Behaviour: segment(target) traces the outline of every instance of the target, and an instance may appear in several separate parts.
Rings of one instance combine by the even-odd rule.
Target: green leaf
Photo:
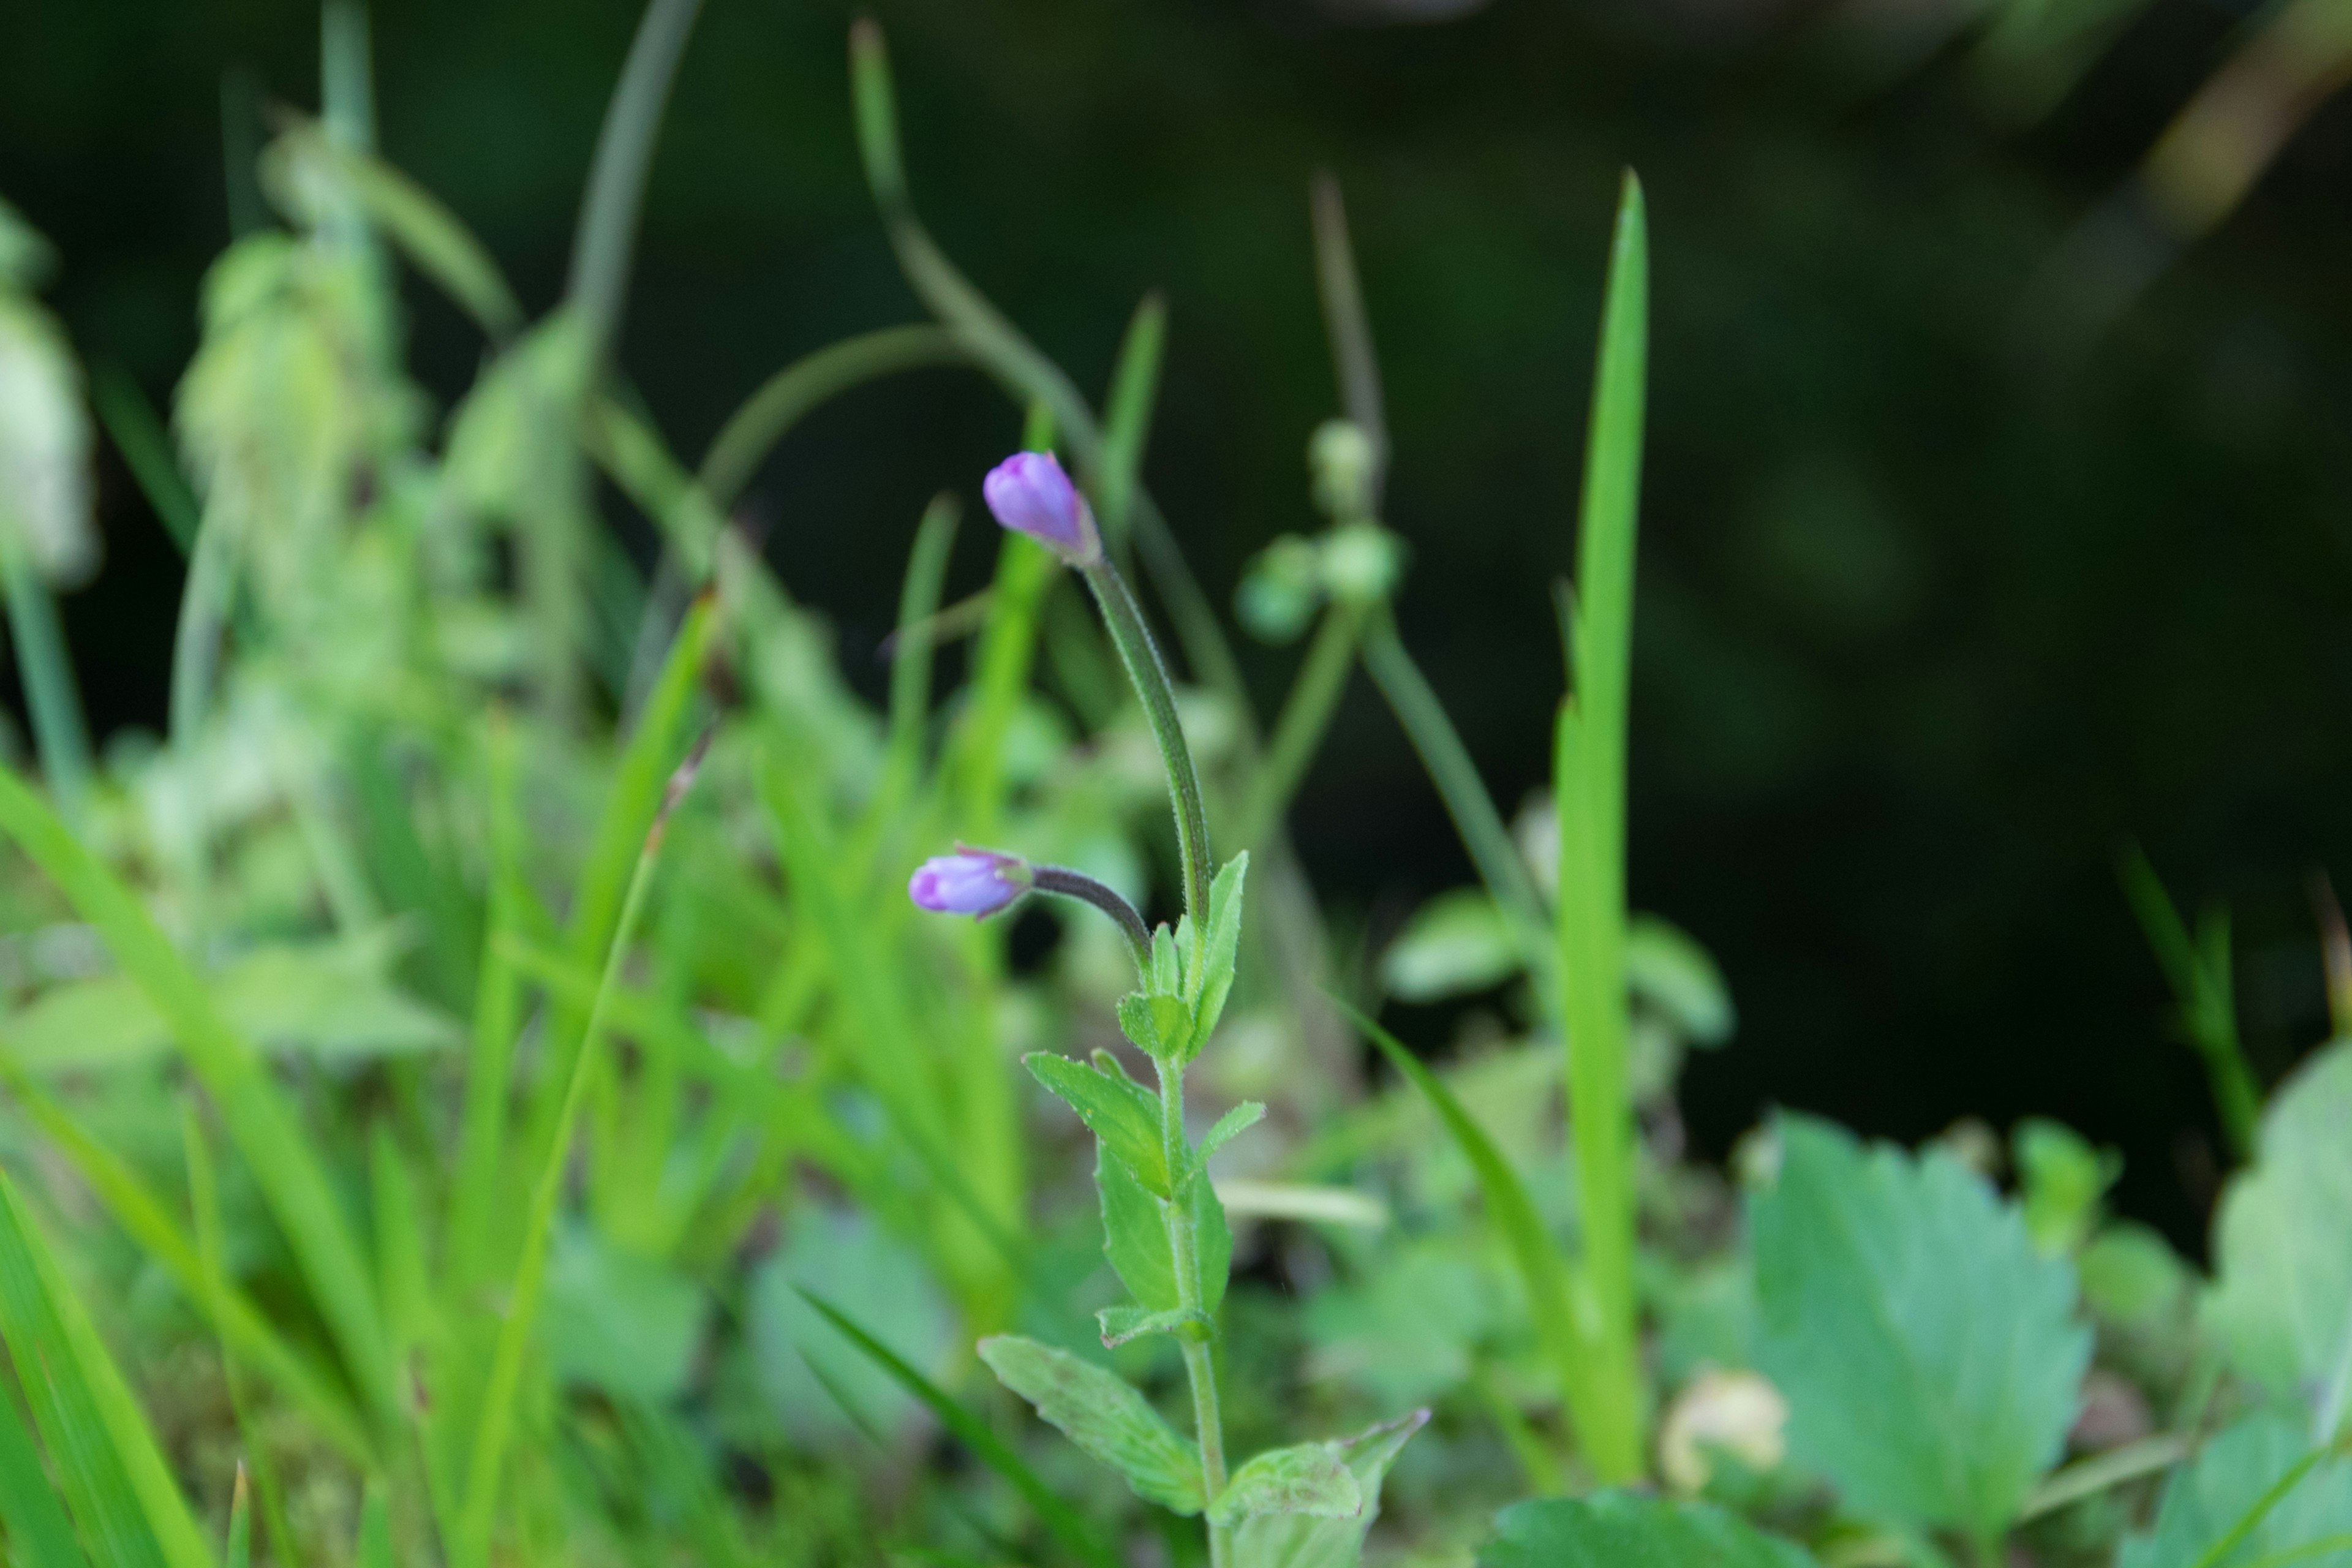
[[[1855,1512],[1894,1525],[1955,1528],[1980,1541],[1998,1534],[2060,1451],[2089,1353],[2089,1331],[2075,1321],[2074,1273],[2064,1261],[2038,1255],[2016,1210],[2002,1206],[1981,1178],[1948,1154],[1934,1151],[1916,1160],[1887,1145],[1865,1150],[1840,1128],[1808,1117],[1786,1116],[1777,1123],[1778,1174],[1748,1205],[1758,1290],[1759,1367],[1790,1400],[1791,1450],[1836,1483]]]
[[[1260,1514],[1244,1520],[1232,1531],[1230,1568],[1353,1568],[1360,1559],[1365,1536],[1378,1515],[1381,1483],[1396,1455],[1429,1418],[1429,1411],[1422,1409],[1350,1437],[1326,1444],[1357,1484],[1363,1504],[1359,1512],[1347,1518],[1325,1518],[1304,1514]]]
[[[1213,1523],[1228,1526],[1254,1517],[1281,1514],[1311,1516],[1325,1519],[1353,1519],[1362,1511],[1365,1500],[1361,1488],[1332,1443],[1309,1443],[1262,1452],[1244,1463],[1234,1472],[1209,1511]]]
[[[1184,1515],[1200,1513],[1204,1506],[1200,1454],[1192,1443],[1179,1436],[1133,1387],[1113,1374],[1066,1352],[1017,1336],[999,1335],[979,1341],[978,1354],[1005,1386],[1032,1405],[1043,1418],[1061,1430],[1083,1451],[1118,1470],[1139,1496]]]
[[[1223,1205],[1206,1172],[1196,1167],[1188,1176],[1175,1201],[1187,1205],[1195,1232],[1195,1255],[1200,1273],[1198,1298],[1206,1312],[1213,1318],[1223,1299],[1230,1271],[1233,1242]]]
[[[1160,1122],[1161,1107],[1157,1098],[1121,1074],[1111,1074],[1048,1052],[1034,1052],[1024,1058],[1024,1064],[1041,1084],[1071,1107],[1099,1141],[1101,1147],[1124,1165],[1155,1195],[1168,1196],[1172,1189]]]
[[[1498,1538],[1477,1554],[1478,1568],[1811,1568],[1814,1559],[1794,1543],[1758,1531],[1732,1514],[1709,1505],[1678,1502],[1606,1490],[1585,1498],[1546,1499],[1508,1507],[1497,1518]]]
[[[1167,996],[1177,996],[1181,991],[1181,966],[1176,937],[1167,925],[1163,924],[1154,929],[1151,946],[1150,992]]]
[[[1670,922],[1654,915],[1636,915],[1630,920],[1625,933],[1624,959],[1629,993],[1665,1016],[1688,1042],[1702,1048],[1720,1046],[1731,1037],[1737,1019],[1727,984],[1711,954],[1697,941]]]
[[[918,1252],[861,1213],[821,1204],[803,1204],[787,1221],[778,1247],[753,1272],[743,1311],[757,1389],[783,1432],[802,1447],[822,1449],[858,1425],[887,1435],[901,1432],[916,1413],[898,1378],[837,1332],[810,1303],[819,1299],[855,1319],[866,1334],[909,1365],[930,1370],[944,1363],[955,1337],[950,1311]]]
[[[5,1524],[13,1553],[29,1568],[88,1568],[88,1561],[74,1535],[72,1525],[47,1475],[44,1472],[39,1455],[12,1397],[0,1396],[0,1524]]]
[[[1131,1303],[1099,1310],[1096,1315],[1104,1346],[1111,1350],[1147,1334],[1161,1332],[1178,1334],[1190,1328],[1204,1331],[1213,1327],[1209,1318],[1197,1309],[1179,1308],[1155,1311]]]
[[[1105,1253],[1122,1283],[1144,1309],[1153,1312],[1174,1310],[1181,1301],[1161,1205],[1119,1160],[1099,1149],[1096,1173],[1105,1232]]]
[[[1210,1156],[1225,1143],[1264,1118],[1267,1110],[1262,1102],[1244,1101],[1234,1106],[1213,1124],[1200,1144],[1196,1156],[1197,1163],[1204,1168]]]
[[[2346,1568],[2352,1563],[2352,1460],[2340,1457],[2294,1474],[2312,1455],[2305,1435],[2276,1414],[2255,1414],[2221,1433],[2168,1482],[2150,1528],[2123,1540],[2116,1568],[2250,1568],[2260,1563],[2294,1562],[2301,1568]]]
[[[1478,889],[1460,889],[1438,895],[1416,910],[1400,934],[1382,954],[1379,970],[1386,993],[1404,1002],[1423,1003],[1488,990],[1523,971],[1526,952],[1517,933],[1489,893]]]
[[[2053,1255],[2074,1252],[2096,1225],[2105,1194],[2121,1173],[2121,1157],[2111,1150],[2100,1150],[2061,1123],[2042,1118],[2028,1118],[2016,1125],[2011,1141],[2026,1228],[2041,1250]]]
[[[2218,1207],[2214,1236],[2217,1287],[2206,1303],[2206,1321],[2241,1371],[2284,1397],[2305,1397],[2331,1384],[2352,1346],[2352,1144],[2344,1135],[2352,1120],[2352,1043],[2340,1043],[2317,1053],[2276,1092],[2260,1125],[2255,1163],[2231,1181]]]
[[[1217,874],[1211,887],[1208,937],[1202,974],[1196,978],[1197,1003],[1188,1047],[1194,1055],[1211,1036],[1222,1014],[1234,984],[1241,932],[1248,857],[1244,850],[1233,858]]]
[[[549,1359],[558,1378],[601,1390],[619,1399],[657,1405],[681,1393],[691,1374],[707,1313],[705,1297],[693,1281],[667,1264],[615,1248],[584,1224],[559,1229],[549,1259],[542,1331]]]
[[[1117,1014],[1123,1034],[1139,1049],[1158,1062],[1189,1060],[1195,1044],[1192,1012],[1173,994],[1130,993],[1118,1003]]]
[[[802,1291],[809,1305],[910,1394],[919,1399],[985,1464],[998,1472],[1022,1494],[1046,1530],[1067,1550],[1095,1568],[1118,1568],[1119,1560],[1084,1519],[1069,1507],[983,1422],[823,1300]]]

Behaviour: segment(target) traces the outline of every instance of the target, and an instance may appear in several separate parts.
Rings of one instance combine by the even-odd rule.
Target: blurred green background
[[[2241,998],[2254,1062],[2273,1078],[2326,1031],[2308,879],[2352,864],[2341,717],[2352,694],[2346,175],[2352,130],[2321,57],[2274,82],[2287,135],[2242,200],[2187,211],[2134,170],[2265,16],[2193,0],[1802,6],[1769,0],[1501,0],[1450,20],[1385,14],[1382,0],[886,0],[918,204],[964,268],[1083,382],[1098,388],[1137,297],[1166,290],[1173,336],[1148,479],[1218,596],[1273,533],[1311,526],[1302,447],[1337,402],[1311,276],[1306,182],[1321,166],[1343,182],[1385,371],[1396,458],[1388,511],[1416,552],[1401,617],[1507,808],[1542,779],[1560,674],[1548,583],[1566,566],[1605,231],[1621,164],[1647,182],[1655,255],[1653,401],[1635,681],[1632,894],[1715,949],[1743,1013],[1735,1047],[1693,1064],[1685,1099],[1699,1146],[1717,1152],[1773,1101],[1916,1138],[1962,1115],[2053,1114],[2126,1152],[2122,1205],[2193,1241],[2209,1195],[2210,1110],[2112,868],[2134,835],[2185,900],[2227,899],[2238,919]],[[50,296],[89,360],[127,368],[162,405],[194,342],[196,287],[244,202],[224,156],[261,138],[271,103],[316,106],[315,8],[299,0],[181,5],[15,0],[0,13],[0,188],[62,253]],[[835,336],[917,316],[868,207],[849,135],[843,5],[708,0],[660,143],[622,361],[676,447],[693,453],[761,376]],[[374,16],[383,151],[475,226],[537,309],[555,298],[596,125],[636,17],[626,0],[406,0]],[[847,664],[872,688],[914,517],[932,489],[975,484],[1017,434],[996,396],[945,371],[861,391],[794,434],[751,497],[786,584],[836,619]],[[1386,711],[1360,682],[1293,819],[1318,884],[1376,935],[1467,869],[1441,809]],[[162,727],[180,561],[110,451],[100,471],[107,567],[66,604],[69,636],[100,731]],[[478,340],[436,299],[412,289],[416,363],[445,399],[470,381]],[[1297,650],[1259,649],[1253,672],[1270,707]],[[979,584],[986,543],[969,529],[955,592]],[[1435,1013],[1403,1020],[1428,1045],[1462,1022]]]

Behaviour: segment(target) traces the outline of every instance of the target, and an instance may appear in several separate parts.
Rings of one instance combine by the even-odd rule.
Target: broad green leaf
[[[947,1428],[1019,1491],[1051,1534],[1091,1568],[1118,1568],[1118,1557],[1097,1537],[1093,1527],[1066,1504],[983,1422],[827,1302],[803,1291],[803,1299],[837,1331],[932,1412]]]
[[[1196,1157],[1197,1163],[1204,1167],[1211,1155],[1225,1143],[1264,1118],[1267,1110],[1262,1102],[1244,1101],[1230,1110],[1213,1124],[1200,1144]]]
[[[1145,1335],[1157,1332],[1178,1333],[1189,1327],[1204,1331],[1213,1326],[1206,1315],[1198,1310],[1179,1308],[1155,1311],[1129,1304],[1102,1309],[1096,1315],[1104,1348],[1115,1348]]]
[[[2097,1222],[2105,1192],[2121,1173],[2121,1158],[2115,1152],[2099,1150],[2064,1125],[2043,1118],[2028,1118],[2012,1131],[2011,1145],[2026,1228],[2041,1250],[2054,1255],[2073,1252],[2086,1238]]]
[[[1547,1499],[1514,1505],[1497,1516],[1497,1538],[1478,1552],[1477,1568],[1811,1568],[1814,1559],[1793,1542],[1761,1531],[1716,1507],[1606,1490],[1588,1497]]]
[[[1119,1279],[1142,1309],[1150,1312],[1174,1311],[1181,1303],[1161,1205],[1122,1163],[1102,1149],[1098,1153],[1096,1173],[1105,1232],[1104,1251]]]
[[[2161,1236],[2149,1227],[2129,1221],[2105,1226],[2080,1252],[2075,1262],[2085,1304],[2100,1318],[2124,1326],[2147,1326],[2181,1308],[2193,1287],[2194,1272]]]
[[[681,1393],[691,1373],[708,1311],[703,1293],[693,1281],[663,1262],[620,1250],[583,1225],[559,1229],[549,1261],[542,1334],[553,1370],[566,1382],[597,1388],[620,1399],[657,1405]]]
[[[1100,1142],[1101,1147],[1125,1166],[1155,1195],[1167,1196],[1172,1189],[1160,1122],[1161,1108],[1157,1098],[1131,1080],[1049,1052],[1036,1052],[1023,1058],[1025,1065],[1041,1084],[1071,1107]]]
[[[64,333],[56,320],[27,298],[14,294],[0,279],[0,525],[9,529],[45,581],[78,584],[98,563],[98,535],[93,525],[90,465],[92,436],[82,397],[79,373]]]
[[[1438,895],[1419,908],[1381,958],[1381,983],[1389,994],[1406,1002],[1425,1003],[1491,989],[1522,971],[1526,951],[1517,931],[1488,893],[1476,889],[1461,889]]]
[[[1211,887],[1209,921],[1203,974],[1198,979],[1195,1020],[1188,1043],[1190,1054],[1196,1054],[1212,1034],[1223,1012],[1234,983],[1242,925],[1248,854],[1240,852],[1217,873]]]
[[[1112,1373],[1064,1351],[1017,1336],[1001,1335],[979,1341],[978,1354],[1003,1384],[1089,1455],[1118,1470],[1139,1496],[1184,1515],[1200,1513],[1204,1505],[1199,1452],[1191,1442],[1179,1436],[1134,1388]]]
[[[206,985],[228,1026],[268,1052],[301,1051],[324,1059],[359,1059],[448,1048],[458,1037],[454,1021],[401,990],[391,977],[399,950],[382,934],[302,944],[273,944],[254,949],[205,977]],[[173,1033],[149,994],[129,976],[110,975],[54,986],[0,1025],[16,1065],[36,1073],[120,1067],[160,1058],[172,1049]]]
[[[2090,1349],[2088,1330],[2075,1321],[2074,1274],[2064,1260],[2040,1256],[2015,1209],[2003,1206],[1978,1174],[1939,1150],[1915,1159],[1887,1145],[1865,1149],[1843,1131],[1812,1118],[1788,1116],[1777,1122],[1778,1172],[1748,1205],[1758,1293],[1759,1367],[1790,1400],[1792,1453],[1831,1478],[1855,1512],[1891,1525],[1954,1528],[1980,1540],[1999,1533],[2061,1450]]]
[[[2310,1398],[2329,1384],[2352,1345],[2352,1043],[2338,1043],[2315,1055],[2276,1092],[2260,1124],[2254,1164],[2233,1178],[2221,1197],[2214,1231],[2217,1286],[2206,1303],[2206,1320],[2240,1370],[2283,1396]]]
[[[1299,1514],[1260,1514],[1243,1521],[1232,1530],[1230,1568],[1352,1568],[1360,1561],[1364,1539],[1379,1512],[1380,1488],[1387,1470],[1407,1441],[1428,1421],[1429,1412],[1423,1408],[1348,1438],[1326,1444],[1357,1484],[1363,1503],[1360,1511],[1350,1517],[1327,1518]]]
[[[0,1524],[5,1524],[14,1555],[29,1568],[88,1568],[88,1560],[76,1539],[72,1525],[12,1397],[0,1396]]]
[[[1352,1519],[1363,1511],[1364,1492],[1332,1443],[1309,1443],[1266,1451],[1255,1456],[1235,1470],[1209,1510],[1212,1522],[1227,1526],[1253,1517],[1280,1514],[1310,1516],[1325,1519]]]
[[[2352,1568],[2352,1459],[2340,1456],[2295,1475],[2312,1453],[2305,1433],[2274,1414],[2255,1414],[2221,1433],[2168,1482],[2150,1528],[2124,1539],[2116,1559],[2117,1568],[2252,1568],[2255,1563],[2293,1562],[2300,1568]]]
[[[811,1204],[793,1215],[779,1247],[753,1273],[744,1311],[759,1390],[787,1435],[813,1450],[848,1434],[853,1421],[887,1434],[901,1429],[916,1412],[899,1382],[840,1333],[809,1302],[814,1297],[835,1305],[898,1357],[929,1374],[943,1363],[954,1336],[952,1317],[919,1256],[863,1215]]]

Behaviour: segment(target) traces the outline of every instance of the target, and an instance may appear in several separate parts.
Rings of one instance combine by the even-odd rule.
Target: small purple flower
[[[1001,910],[1030,890],[1034,880],[1028,863],[1017,857],[959,846],[956,854],[928,858],[914,873],[908,884],[909,898],[919,907],[929,911],[984,917]]]
[[[1100,539],[1089,507],[1053,454],[1024,451],[1010,457],[990,472],[983,482],[983,495],[1001,525],[1040,541],[1074,565],[1087,566],[1101,559]]]

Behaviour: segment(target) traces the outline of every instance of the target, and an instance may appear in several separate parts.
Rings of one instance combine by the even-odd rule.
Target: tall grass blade
[[[570,1059],[552,1134],[535,1175],[518,1259],[483,1394],[481,1413],[467,1466],[460,1528],[452,1554],[459,1568],[480,1568],[489,1561],[502,1467],[515,1420],[524,1363],[543,1289],[547,1254],[571,1142],[593,1069],[607,1001],[613,993],[649,894],[667,819],[691,784],[709,738],[708,733],[669,774],[662,798],[645,833],[604,952],[596,998],[588,1015],[580,1045]]]
[[[1045,1530],[1075,1557],[1095,1568],[1118,1568],[1118,1557],[1086,1521],[1072,1509],[977,1416],[822,1298],[801,1289],[803,1299],[901,1387],[932,1411],[943,1426],[981,1460],[1012,1485],[1032,1509]]]
[[[202,510],[192,487],[180,468],[166,429],[133,378],[118,364],[104,363],[93,368],[91,399],[100,422],[120,452],[133,479],[184,556],[193,551]]]
[[[5,1524],[12,1558],[26,1568],[89,1568],[58,1492],[43,1468],[37,1449],[13,1397],[0,1390],[0,1524]]]
[[[2226,921],[2206,922],[2193,937],[2149,859],[2137,845],[2126,845],[2117,858],[2117,873],[2125,893],[2175,996],[2182,1033],[2204,1062],[2216,1112],[2233,1155],[2241,1163],[2252,1156],[2261,1110],[2261,1091],[2242,1052],[2232,998],[2231,961]]]
[[[18,527],[0,512],[0,589],[42,773],[69,819],[79,821],[87,811],[92,775],[90,744],[80,697],[53,595],[34,564]]]
[[[1634,1141],[1628,1069],[1624,887],[1627,721],[1647,350],[1647,248],[1641,185],[1629,170],[1624,179],[1605,294],[1586,458],[1571,657],[1574,688],[1559,716],[1554,784],[1561,843],[1558,928],[1570,1120],[1583,1246],[1582,1272],[1600,1320],[1587,1345],[1595,1388],[1593,1419],[1580,1435],[1599,1479],[1613,1485],[1635,1480],[1644,1469],[1645,1401],[1636,1329]]]
[[[1116,364],[1106,406],[1101,477],[1098,485],[1104,524],[1115,537],[1126,537],[1129,528],[1129,510],[1136,493],[1157,399],[1166,332],[1166,304],[1160,294],[1148,293],[1133,314]]]
[[[0,831],[17,844],[100,937],[123,972],[138,985],[169,1026],[260,1186],[367,1406],[383,1416],[396,1411],[395,1378],[382,1319],[360,1247],[318,1155],[257,1050],[227,1026],[202,979],[174,948],[131,893],[13,773],[0,767]]]

